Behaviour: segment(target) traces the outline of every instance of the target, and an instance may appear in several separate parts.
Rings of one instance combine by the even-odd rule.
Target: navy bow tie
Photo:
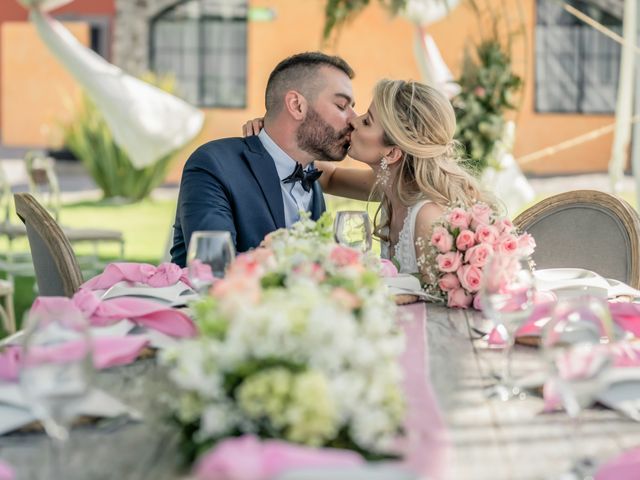
[[[292,174],[282,180],[283,183],[291,183],[300,182],[303,189],[308,193],[311,189],[313,184],[320,176],[322,172],[313,167],[307,171],[305,171],[300,163],[296,163],[295,169]]]

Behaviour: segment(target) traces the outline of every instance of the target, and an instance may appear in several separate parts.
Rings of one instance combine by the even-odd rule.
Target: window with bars
[[[573,16],[564,10],[561,2],[554,0],[537,0],[537,20],[535,38],[536,95],[535,99],[536,111],[540,112],[579,113],[611,113],[615,110],[620,62],[621,48],[619,44]],[[618,33],[622,32],[622,21],[606,11],[590,3],[578,0],[565,0],[570,4],[613,31]]]
[[[172,74],[176,78],[180,94],[190,103],[203,107],[244,108],[246,104],[247,22],[248,0],[183,0],[164,10],[152,19],[150,27],[150,64],[153,71],[160,74]]]

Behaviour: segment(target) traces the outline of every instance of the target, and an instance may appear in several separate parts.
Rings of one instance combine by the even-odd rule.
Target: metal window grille
[[[537,112],[588,113],[612,113],[615,109],[619,72],[621,48],[619,44],[574,17],[564,10],[561,3],[554,0],[537,0],[537,17],[535,47],[536,84],[535,86]],[[617,33],[621,33],[622,27],[621,20],[594,5],[577,0],[570,0],[568,2]]]
[[[248,4],[247,0],[183,0],[161,12],[151,21],[150,36],[150,64],[153,71],[162,74],[170,73],[174,75],[177,81],[180,93],[188,102],[204,107],[244,108],[246,104],[247,60],[247,16]]]

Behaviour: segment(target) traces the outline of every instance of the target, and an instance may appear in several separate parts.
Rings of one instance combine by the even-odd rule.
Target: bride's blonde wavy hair
[[[374,88],[373,103],[377,112],[376,119],[383,127],[383,143],[387,146],[397,146],[404,154],[397,172],[393,179],[392,188],[396,191],[401,202],[407,207],[421,200],[428,199],[444,207],[456,201],[468,206],[477,201],[483,201],[493,206],[497,205],[494,197],[482,190],[474,177],[458,164],[460,146],[453,138],[456,127],[455,113],[449,100],[435,88],[416,82],[380,80]],[[381,191],[382,200],[374,221],[376,235],[388,241],[386,233],[391,222],[390,201]],[[385,217],[380,223],[378,217]]]

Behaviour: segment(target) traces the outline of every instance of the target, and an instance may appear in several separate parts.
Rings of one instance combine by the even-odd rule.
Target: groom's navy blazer
[[[230,138],[213,141],[199,147],[186,162],[182,176],[174,226],[173,243],[171,250],[172,262],[185,267],[188,244],[192,233],[199,230],[221,230],[230,232],[238,252],[246,251],[259,245],[265,235],[279,228],[285,228],[284,207],[280,182],[274,161],[264,148],[257,135],[244,138]],[[315,221],[325,210],[325,204],[320,186],[316,181],[313,185],[311,216]]]

